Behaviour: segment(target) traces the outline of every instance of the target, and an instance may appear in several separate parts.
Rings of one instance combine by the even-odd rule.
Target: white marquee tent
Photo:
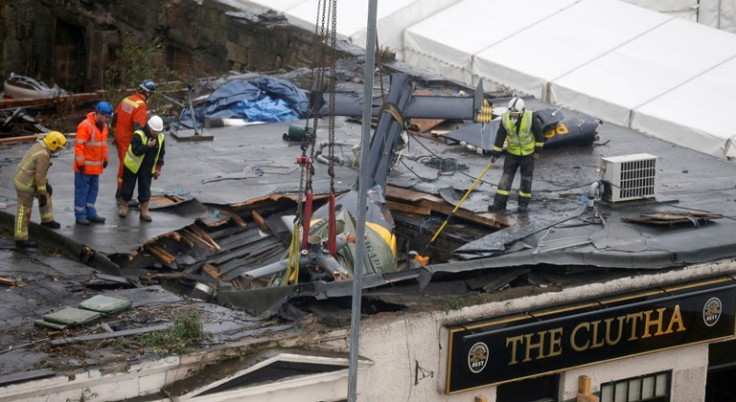
[[[378,45],[383,48],[389,48],[396,53],[398,59],[402,59],[404,47],[402,41],[403,31],[410,26],[427,18],[459,0],[379,0],[379,5],[377,9],[377,23]],[[236,0],[240,3],[263,10],[270,9],[284,14],[290,23],[309,31],[314,31],[318,7],[322,7],[325,1],[311,0]],[[366,41],[368,0],[338,0],[337,5],[337,36],[358,46],[365,47]]]
[[[579,1],[526,29],[518,32],[509,38],[477,53],[472,67],[474,77],[493,77],[494,81],[520,92],[548,101],[548,84],[570,72],[596,59],[672,18],[615,0]]]
[[[488,88],[500,87],[517,94],[533,95],[547,102],[590,114],[609,122],[632,128],[653,136],[716,156],[736,158],[736,120],[732,116],[736,107],[736,35],[694,22],[693,9],[700,20],[731,21],[736,13],[736,0],[554,0],[379,0],[377,28],[380,46],[388,46],[405,62],[472,86],[481,78]],[[338,0],[338,35],[364,47],[367,21],[367,0]],[[283,13],[295,25],[314,30],[318,0],[238,0],[246,4]],[[663,11],[657,12],[634,4]]]

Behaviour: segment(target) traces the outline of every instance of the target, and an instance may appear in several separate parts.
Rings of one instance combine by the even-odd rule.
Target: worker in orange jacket
[[[134,132],[142,128],[146,125],[148,119],[147,112],[147,102],[156,90],[155,83],[150,79],[145,79],[141,83],[135,93],[123,99],[116,107],[112,123],[114,130],[114,142],[117,150],[117,154],[119,162],[119,167],[117,175],[117,187],[115,198],[119,200],[123,177],[124,159],[132,138]]]
[[[60,224],[53,219],[52,198],[52,189],[48,181],[48,170],[51,165],[50,158],[52,154],[56,154],[61,148],[66,148],[67,138],[59,131],[51,131],[35,144],[26,152],[17,169],[14,181],[17,197],[17,212],[15,220],[14,238],[16,247],[23,248],[37,247],[36,241],[29,240],[28,228],[30,220],[34,198],[38,198],[38,203],[41,216],[41,226],[53,229],[60,229]]]
[[[75,189],[74,208],[76,223],[82,225],[88,225],[92,223],[105,223],[105,218],[98,215],[95,206],[99,188],[99,177],[107,166],[109,162],[107,140],[108,132],[107,125],[113,116],[112,106],[107,101],[101,101],[96,106],[94,111],[87,114],[85,119],[78,124],[75,141],[74,180]]]

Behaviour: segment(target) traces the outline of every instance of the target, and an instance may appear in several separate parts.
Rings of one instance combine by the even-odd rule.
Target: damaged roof
[[[304,121],[206,129],[213,141],[178,141],[169,135],[163,175],[153,183],[153,223],[142,223],[133,212],[125,220],[117,217],[114,197],[116,157],[102,176],[97,209],[108,221],[103,225],[80,226],[74,225],[72,150],[55,157],[48,177],[54,188],[54,215],[63,227],[55,232],[32,223],[30,235],[45,246],[34,252],[13,251],[10,230],[15,210],[15,191],[12,185],[15,167],[30,144],[18,144],[1,149],[0,194],[6,207],[0,214],[5,229],[0,274],[7,289],[0,297],[11,308],[4,309],[0,375],[11,375],[18,359],[30,378],[49,374],[46,368],[67,369],[106,363],[107,356],[86,351],[72,359],[52,347],[52,337],[80,338],[105,329],[101,326],[55,333],[33,326],[33,320],[101,293],[134,301],[130,311],[104,320],[115,331],[153,327],[171,319],[176,312],[186,308],[204,311],[206,329],[217,334],[212,343],[273,336],[269,331],[296,333],[305,330],[299,320],[308,311],[335,325],[347,325],[348,319],[338,300],[351,296],[351,281],[318,281],[271,289],[242,275],[282,259],[287,249],[294,207],[300,188],[300,143],[283,139],[291,126],[304,127]],[[399,161],[387,179],[386,202],[395,217],[400,251],[412,249],[434,257],[427,266],[367,276],[365,297],[376,302],[373,308],[408,309],[423,303],[442,303],[454,295],[487,294],[497,297],[512,297],[583,282],[595,282],[652,270],[668,270],[694,263],[735,257],[736,247],[732,236],[736,209],[736,165],[613,125],[600,124],[595,144],[546,150],[536,164],[531,207],[527,215],[516,214],[513,196],[509,210],[499,215],[486,212],[501,174],[501,163],[494,164],[464,201],[437,242],[429,241],[488,164],[490,159],[443,135],[465,126],[465,121],[447,120],[430,132],[412,133]],[[616,204],[597,203],[595,208],[586,207],[590,185],[600,180],[601,158],[643,152],[657,156],[656,198]],[[335,166],[335,191],[343,193],[354,187],[358,175],[352,148],[360,142],[361,124],[338,116],[335,131],[336,153],[344,162]],[[327,165],[316,163],[313,192],[320,197],[329,192]],[[337,309],[318,303],[307,307],[300,302],[336,298]],[[528,98],[527,107],[534,111],[551,106]],[[318,142],[326,137],[326,121],[318,127]],[[195,302],[190,298],[217,300],[218,304]],[[566,117],[577,113],[562,109]],[[38,222],[37,210],[31,220]]]

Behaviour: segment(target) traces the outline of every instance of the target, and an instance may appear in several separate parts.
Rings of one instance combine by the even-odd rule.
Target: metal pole
[[[361,305],[362,289],[362,277],[365,271],[365,226],[367,189],[365,185],[368,180],[365,176],[365,168],[368,164],[371,128],[372,108],[372,98],[375,62],[377,0],[369,0],[366,41],[366,59],[365,63],[362,120],[361,156],[358,183],[358,204],[356,257],[354,263],[353,286],[351,318],[349,368],[348,387],[348,402],[357,402],[357,383]]]

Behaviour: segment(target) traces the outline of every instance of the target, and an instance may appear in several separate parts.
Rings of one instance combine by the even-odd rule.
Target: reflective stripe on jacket
[[[43,140],[38,140],[26,153],[18,166],[14,180],[14,184],[17,190],[32,192],[37,192],[41,195],[45,195],[48,175],[48,171],[50,164],[50,150]]]
[[[87,114],[86,118],[78,125],[74,147],[75,151],[75,157],[74,172],[80,172],[79,167],[84,165],[84,174],[95,175],[101,175],[103,171],[103,163],[109,162],[108,153],[107,137],[108,131],[104,124],[101,131],[97,126],[95,120],[95,111]]]
[[[138,124],[140,128],[145,127],[147,120],[147,104],[144,96],[137,92],[136,93],[123,99],[117,106],[115,112],[115,137],[119,139],[125,139],[129,140],[132,136],[134,131],[134,122]]]
[[[532,120],[533,112],[529,111],[525,111],[520,118],[520,124],[514,123],[511,119],[510,113],[504,113],[501,121],[507,133],[508,146],[507,150],[510,154],[518,156],[525,156],[535,153],[535,139],[532,130]]]
[[[133,151],[132,140],[130,146],[129,146],[125,156],[124,163],[125,167],[129,169],[132,172],[137,174],[144,159],[146,154],[146,151],[140,155],[136,155]],[[158,146],[155,158],[153,162],[151,174],[155,173],[156,167],[163,143],[165,135],[162,132],[157,135],[157,142]],[[147,141],[145,133],[141,130],[138,130],[133,133],[139,136],[144,145]]]

